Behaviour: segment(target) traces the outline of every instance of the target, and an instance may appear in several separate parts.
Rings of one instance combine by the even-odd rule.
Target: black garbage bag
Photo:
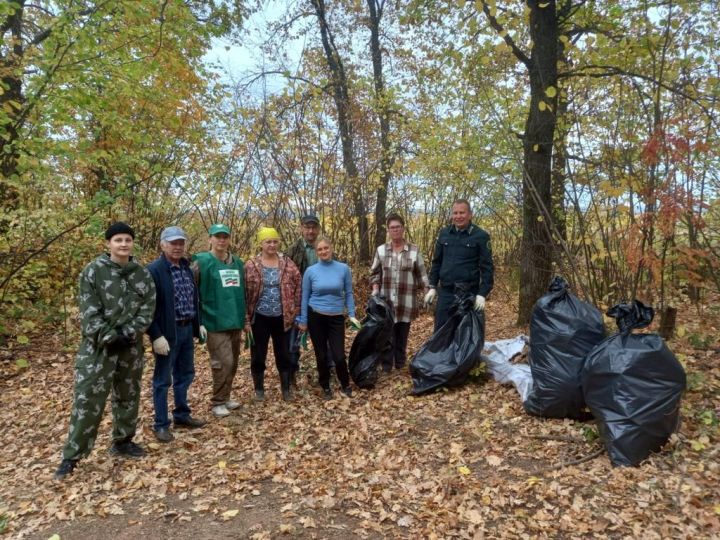
[[[653,452],[660,450],[679,425],[679,413],[681,396],[686,386],[686,375],[683,367],[668,348],[661,337],[655,334],[632,334],[633,329],[646,327],[651,323],[654,315],[653,309],[636,300],[630,304],[620,304],[610,309],[606,314],[616,319],[620,333],[611,336],[597,346],[587,357],[581,375],[582,386],[586,403],[598,421],[600,434],[614,466],[636,466]]]
[[[442,386],[453,387],[465,383],[471,370],[478,364],[484,345],[485,323],[484,312],[478,312],[473,309],[475,296],[464,293],[456,294],[455,300],[449,311],[450,316],[447,322],[435,332],[414,356],[410,364],[410,371],[413,382],[412,393],[416,395],[433,390]]]
[[[393,329],[394,323],[393,308],[389,300],[380,296],[371,296],[368,302],[362,328],[358,332],[352,344],[349,359],[349,369],[351,377],[357,386],[363,388],[372,388],[378,379],[378,364],[383,363],[392,364],[394,337]]]
[[[569,291],[569,286],[563,278],[555,277],[551,283],[548,292],[538,300],[533,308],[530,324],[529,360],[534,386],[523,405],[528,414],[545,417],[587,420],[591,416],[586,412],[580,382],[580,373],[585,357],[605,336],[602,314],[597,308],[579,299]]]

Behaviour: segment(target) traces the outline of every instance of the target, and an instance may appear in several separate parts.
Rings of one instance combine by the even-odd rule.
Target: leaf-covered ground
[[[65,436],[71,400],[74,350],[63,351],[59,339],[41,345],[39,339],[0,351],[0,421],[3,441],[0,453],[0,529],[15,537],[106,538],[271,538],[283,535],[302,538],[465,538],[484,537],[710,538],[720,536],[720,474],[718,434],[720,371],[716,328],[706,319],[691,315],[681,324],[713,335],[712,343],[696,350],[685,339],[670,343],[689,373],[689,390],[683,402],[683,428],[664,451],[638,468],[612,468],[604,452],[589,460],[602,447],[591,438],[592,424],[532,418],[524,414],[516,389],[480,378],[459,389],[421,397],[409,397],[411,382],[407,371],[384,376],[376,389],[323,402],[315,388],[312,353],[306,353],[300,390],[291,404],[282,403],[274,367],[269,368],[268,399],[264,404],[250,403],[249,359],[245,352],[236,387],[244,406],[224,420],[213,419],[209,413],[210,376],[206,352],[199,346],[191,401],[198,416],[211,420],[203,430],[175,432],[176,440],[167,446],[156,443],[151,433],[150,354],[144,380],[140,429],[136,440],[147,447],[149,454],[144,460],[112,459],[107,453],[110,419],[107,413],[96,448],[65,483],[51,480]],[[519,333],[510,300],[499,294],[488,305],[487,340],[513,337]],[[432,322],[426,314],[413,327],[410,350],[414,351],[430,335]],[[30,360],[27,369],[15,365],[19,355]]]

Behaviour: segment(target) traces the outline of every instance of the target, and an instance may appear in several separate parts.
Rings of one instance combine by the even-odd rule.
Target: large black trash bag
[[[686,375],[682,366],[665,344],[662,338],[655,334],[631,334],[632,329],[646,327],[652,322],[654,311],[637,300],[630,304],[621,304],[610,309],[606,314],[616,319],[620,331],[599,344],[587,357],[581,375],[582,386],[586,403],[599,422],[599,430],[613,466],[636,466],[653,452],[660,450],[680,424],[679,408],[681,396],[686,386]]]
[[[586,412],[580,382],[580,373],[585,357],[605,336],[602,314],[597,308],[580,300],[570,292],[567,282],[562,277],[555,277],[551,283],[548,292],[537,301],[532,311],[530,325],[529,362],[533,380],[533,387],[523,406],[529,414],[545,417],[587,420],[591,416]]]
[[[458,386],[466,382],[469,372],[478,364],[484,345],[485,323],[484,313],[473,310],[475,295],[456,293],[455,300],[449,311],[450,316],[447,322],[435,332],[414,356],[410,364],[410,371],[413,382],[413,394],[417,395],[444,386],[451,387]]]
[[[371,296],[368,302],[365,319],[362,327],[356,336],[352,344],[349,359],[349,369],[351,377],[357,386],[363,388],[372,388],[378,379],[378,367],[380,363],[392,364],[394,337],[393,329],[394,323],[393,310],[390,301],[383,297],[377,296]]]

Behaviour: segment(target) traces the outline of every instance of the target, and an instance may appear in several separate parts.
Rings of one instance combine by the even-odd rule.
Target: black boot
[[[281,372],[280,375],[281,383],[282,399],[287,402],[291,400],[290,384],[291,374],[288,372]]]
[[[264,372],[260,373],[252,373],[253,382],[254,382],[255,395],[254,400],[258,402],[264,401],[265,397],[264,390]]]
[[[54,478],[57,480],[62,480],[72,473],[77,466],[78,460],[68,459],[63,459],[61,463],[58,468],[54,474]]]

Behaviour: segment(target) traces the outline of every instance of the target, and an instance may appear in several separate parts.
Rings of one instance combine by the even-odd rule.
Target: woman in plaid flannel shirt
[[[406,350],[411,321],[417,317],[419,310],[417,292],[428,290],[428,278],[423,259],[417,245],[407,242],[404,237],[405,222],[399,214],[391,213],[386,220],[390,241],[378,247],[372,264],[370,281],[372,286],[372,295],[380,294],[390,300],[394,310],[395,321],[394,328],[394,348],[393,357],[395,369],[400,369],[405,366],[407,354]],[[387,372],[391,371],[393,365],[385,364],[382,369]]]

